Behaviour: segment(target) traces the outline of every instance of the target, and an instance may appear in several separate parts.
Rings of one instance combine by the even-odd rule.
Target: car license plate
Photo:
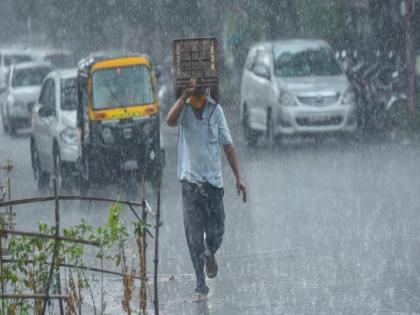
[[[321,115],[323,116],[319,115],[312,115],[311,117],[310,115],[310,120],[314,122],[319,122],[324,121],[329,119],[329,117],[327,116]]]

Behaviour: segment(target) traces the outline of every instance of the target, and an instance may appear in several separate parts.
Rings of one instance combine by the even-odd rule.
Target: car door
[[[254,90],[253,92],[253,87],[252,68],[254,64],[257,51],[257,47],[253,47],[248,54],[246,61],[245,60],[245,65],[242,77],[241,86],[241,106],[242,106],[241,110],[243,110],[245,105],[252,103],[253,102],[249,99],[252,97]]]
[[[44,170],[50,170],[48,158],[49,150],[50,145],[48,141],[48,129],[50,124],[51,116],[52,109],[54,105],[55,95],[54,91],[55,87],[54,78],[49,78],[44,82],[45,88],[45,93],[40,101],[40,106],[38,109],[38,114],[37,131],[38,137],[37,146],[38,152],[41,158],[41,165]],[[49,113],[46,115],[45,113]]]
[[[56,128],[57,122],[57,113],[56,106],[58,85],[56,81],[57,79],[55,76],[50,78],[50,84],[48,88],[47,107],[50,114],[46,117],[45,124],[45,128],[42,134],[43,138],[43,154],[45,158],[46,168],[44,169],[51,173],[53,169],[53,142],[54,128]]]
[[[42,137],[41,136],[42,130],[44,123],[44,118],[39,115],[39,110],[42,105],[46,103],[46,101],[48,90],[49,80],[47,80],[43,82],[37,104],[35,106],[33,110],[32,127],[32,136],[35,142],[36,147],[38,154],[40,153],[41,141]]]
[[[6,118],[6,106],[8,91],[8,84],[10,75],[10,71],[7,71],[4,78],[4,82],[0,83],[0,107],[2,119]],[[3,124],[6,122],[3,120]]]
[[[10,105],[8,101],[9,95],[10,94],[12,93],[12,81],[14,74],[14,72],[15,68],[13,64],[9,69],[6,79],[6,89],[4,93],[3,94],[3,104],[4,112],[6,119],[8,119],[10,111],[9,105],[10,107]]]
[[[266,126],[267,110],[271,105],[271,98],[272,94],[271,87],[272,73],[270,65],[271,65],[271,54],[266,48],[257,50],[255,61],[252,68],[253,88],[252,104],[250,108],[250,113],[251,123],[255,129],[265,130]]]

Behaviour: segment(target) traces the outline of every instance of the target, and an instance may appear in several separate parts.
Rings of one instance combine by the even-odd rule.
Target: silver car
[[[341,67],[335,58],[333,50],[327,42],[320,40],[283,40],[256,44],[250,49],[243,73],[241,85],[241,117],[247,142],[251,145],[256,144],[259,136],[265,135],[274,139],[286,135],[311,134],[334,132],[342,132],[349,133],[354,132],[357,126],[355,96],[351,86]]]
[[[50,63],[54,69],[64,69],[74,67],[77,65],[77,62],[73,52],[71,50],[63,49],[50,49],[46,48],[44,49],[33,49],[31,52],[37,60],[46,61]]]
[[[4,88],[6,84],[6,76],[10,69],[11,65],[25,62],[29,62],[34,60],[34,56],[27,50],[21,49],[0,49],[0,88]]]
[[[38,184],[39,189],[44,189],[48,185],[50,176],[53,175],[57,178],[59,186],[63,189],[69,188],[73,181],[76,173],[77,144],[76,121],[77,99],[76,69],[65,69],[51,72],[45,79],[42,86],[39,98],[33,110],[32,125],[32,135],[30,141],[30,148],[32,164]]]
[[[26,63],[13,64],[6,78],[6,87],[0,98],[1,113],[4,131],[14,135],[18,128],[30,126],[30,121],[32,113],[32,109],[38,97],[42,82],[45,77],[51,70],[50,64],[45,62],[28,62]]]

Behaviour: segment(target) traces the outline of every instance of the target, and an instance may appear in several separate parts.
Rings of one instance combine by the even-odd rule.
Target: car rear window
[[[74,57],[70,55],[60,54],[55,54],[51,55],[46,56],[48,57],[43,58],[48,61],[52,64],[53,67],[58,68],[69,68],[75,66],[75,59]]]
[[[52,70],[48,67],[32,67],[34,68],[29,68],[19,69],[15,70],[12,80],[12,86],[14,87],[35,86],[39,86],[41,85],[43,80],[48,73]]]
[[[5,66],[9,66],[13,64],[23,63],[24,62],[28,62],[32,60],[32,58],[28,55],[12,54],[14,55],[4,55],[4,62]]]

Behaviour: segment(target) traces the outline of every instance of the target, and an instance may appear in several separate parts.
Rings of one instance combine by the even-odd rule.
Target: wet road
[[[404,314],[420,313],[420,145],[415,143],[364,141],[345,143],[333,138],[324,139],[319,142],[298,142],[273,148],[263,143],[256,149],[246,148],[238,130],[236,116],[227,110],[240,158],[242,174],[249,190],[249,202],[244,206],[236,194],[233,175],[224,160],[226,231],[223,245],[218,254],[219,276],[207,282],[211,290],[209,303],[195,304],[188,302],[194,287],[194,278],[183,232],[180,186],[176,181],[176,130],[163,130],[168,159],[164,175],[162,198],[163,223],[160,250],[160,271],[162,275],[160,285],[161,314]],[[30,167],[29,140],[26,132],[16,138],[0,135],[0,162],[10,157],[16,166],[12,174],[13,194],[15,198],[38,195]],[[88,207],[73,203],[64,205],[62,214],[66,225],[76,224],[84,216],[91,224],[106,221],[106,205],[94,204]],[[52,210],[40,205],[30,208],[16,207],[18,227],[33,230],[37,220],[52,221]],[[118,197],[118,188],[95,189],[96,194]]]

